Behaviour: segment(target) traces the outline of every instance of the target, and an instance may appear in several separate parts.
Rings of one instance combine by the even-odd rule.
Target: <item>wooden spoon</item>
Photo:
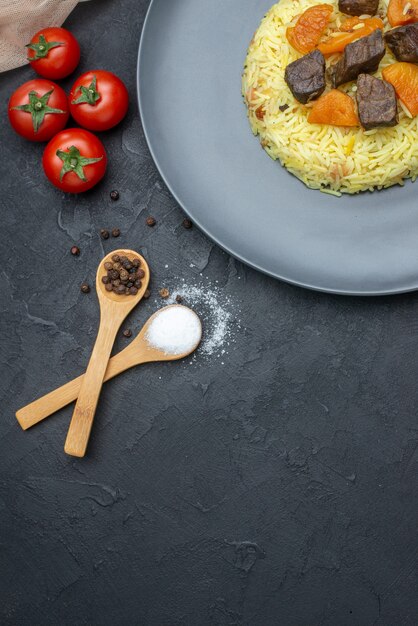
[[[149,362],[164,361],[173,361],[187,357],[198,347],[200,340],[186,353],[178,354],[167,354],[150,346],[145,338],[149,326],[156,316],[168,307],[164,307],[152,315],[148,320],[135,339],[124,349],[109,360],[103,381],[105,382],[132,367]],[[25,430],[38,423],[76,399],[80,391],[84,377],[82,375],[31,403],[16,412],[16,417],[21,427]],[[175,307],[180,305],[170,305]]]
[[[85,454],[96,409],[105,373],[116,335],[123,321],[142,298],[148,285],[150,276],[149,269],[145,259],[132,250],[115,250],[107,255],[99,265],[96,276],[96,289],[100,306],[100,325],[93,351],[81,386],[64,447],[65,453],[82,458]],[[126,256],[131,260],[135,257],[140,259],[142,268],[145,273],[141,286],[136,295],[119,295],[106,290],[101,278],[107,274],[104,263],[112,260],[111,257],[115,254]]]

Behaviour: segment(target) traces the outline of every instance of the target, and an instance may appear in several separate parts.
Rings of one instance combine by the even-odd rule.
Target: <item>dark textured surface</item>
[[[317,626],[416,625],[418,621],[417,567],[418,375],[418,300],[415,294],[383,299],[348,299],[303,291],[269,279],[235,262],[195,230],[184,231],[181,212],[162,185],[144,142],[135,102],[135,69],[138,38],[147,2],[103,0],[79,6],[67,22],[83,44],[82,70],[100,66],[117,72],[128,84],[132,98],[130,114],[122,126],[104,137],[111,159],[106,182],[82,198],[66,197],[49,186],[40,169],[41,146],[28,145],[11,133],[4,114],[1,119],[1,345],[0,564],[0,623],[22,625],[264,626]],[[114,242],[144,251],[152,267],[154,295],[162,285],[175,286],[183,276],[188,284],[217,285],[241,324],[231,323],[233,342],[221,367],[219,358],[197,355],[195,363],[153,365],[127,372],[104,388],[87,457],[79,461],[65,456],[62,450],[72,407],[24,433],[13,417],[17,408],[83,371],[96,333],[98,308],[94,294],[79,294],[80,282],[92,279],[98,261]],[[28,68],[1,76],[1,97],[4,111],[10,91],[32,75]],[[128,324],[136,331],[156,306],[154,297],[137,308]],[[100,241],[98,229],[117,226],[123,231],[119,240]],[[114,187],[121,191],[120,201],[112,204],[107,193]],[[159,221],[152,230],[144,224],[150,213]],[[68,252],[75,242],[82,254],[74,259]]]

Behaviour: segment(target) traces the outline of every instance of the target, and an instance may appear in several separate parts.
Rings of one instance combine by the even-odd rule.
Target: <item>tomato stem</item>
[[[31,114],[34,132],[37,133],[44,120],[46,114],[65,114],[66,111],[48,106],[49,99],[54,90],[53,89],[41,96],[39,96],[36,91],[30,91],[28,95],[29,99],[29,103],[23,105],[12,107],[11,110],[20,110]]]
[[[86,103],[90,105],[95,106],[97,101],[101,98],[100,94],[97,90],[97,79],[94,74],[91,84],[87,87],[82,85],[78,86],[75,93],[80,92],[82,94],[76,99],[72,100],[72,104],[79,104]]]
[[[103,156],[96,158],[91,158],[83,157],[76,146],[72,146],[68,148],[68,152],[61,150],[57,150],[56,155],[62,160],[63,164],[60,174],[60,181],[62,181],[65,175],[69,172],[74,172],[83,182],[87,182],[87,179],[84,173],[84,167],[102,160]]]
[[[45,37],[42,33],[39,37],[38,42],[34,43],[27,44],[25,47],[35,51],[35,55],[32,57],[28,57],[28,61],[32,61],[44,58],[49,54],[50,49],[64,45],[66,45],[62,42],[47,42]]]

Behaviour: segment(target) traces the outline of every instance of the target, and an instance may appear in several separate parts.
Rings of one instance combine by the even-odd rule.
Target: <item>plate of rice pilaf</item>
[[[383,295],[418,289],[418,210],[416,177],[418,173],[418,0],[283,0],[273,5],[271,0],[152,0],[143,28],[138,59],[138,93],[142,124],[151,153],[168,189],[201,230],[239,260],[263,272],[293,284],[327,292],[356,295]],[[165,194],[157,185],[156,194]]]
[[[399,15],[394,15],[389,8],[399,0],[356,0],[328,0],[322,4],[315,0],[281,0],[268,11],[252,39],[245,64],[242,86],[251,127],[269,156],[278,160],[309,187],[337,195],[384,188],[402,183],[407,178],[415,179],[418,173],[418,152],[416,145],[418,133],[418,20],[418,1],[416,15],[409,16],[408,11],[413,11],[413,5],[406,0]],[[341,77],[332,75],[342,70]]]

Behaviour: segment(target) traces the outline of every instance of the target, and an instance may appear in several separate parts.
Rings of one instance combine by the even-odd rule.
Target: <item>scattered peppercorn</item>
[[[160,288],[159,294],[161,298],[166,299],[168,298],[170,294],[168,289],[166,288],[162,288],[161,290]]]
[[[132,335],[132,333],[131,329],[125,329],[123,332],[123,336],[127,338],[130,338]]]
[[[151,227],[155,226],[156,222],[156,220],[153,216],[149,216],[146,220],[146,224],[150,227]]]
[[[100,236],[101,234],[102,239],[107,240],[109,237],[109,231],[105,229],[101,229],[100,232]]]
[[[82,283],[81,288],[80,286],[81,292],[86,294],[90,292],[90,286],[86,283]]]
[[[279,110],[282,112],[286,111],[289,107],[289,105],[288,104],[284,104],[279,106]]]
[[[111,200],[116,201],[119,199],[119,192],[117,190],[113,190],[110,192],[110,196]]]
[[[113,238],[114,237],[119,237],[121,232],[120,229],[116,228],[113,228],[111,232]]]
[[[144,292],[143,298],[145,299],[149,299],[151,295],[151,291],[149,289],[145,289],[147,290]]]
[[[185,218],[182,223],[184,228],[187,229],[191,229],[193,225],[192,221],[190,219],[186,218]]]
[[[71,249],[71,254],[74,256],[78,256],[80,253],[80,249],[76,246],[72,246]]]
[[[140,279],[144,277],[145,273],[139,266],[141,263],[140,259],[136,257],[131,260],[126,256],[115,254],[111,257],[113,262],[105,261],[104,266],[106,272],[101,278],[102,283],[104,284],[107,291],[112,291],[119,295],[136,295],[142,284]]]
[[[182,296],[178,294],[175,299],[178,304],[180,304],[184,301],[183,300]]]

